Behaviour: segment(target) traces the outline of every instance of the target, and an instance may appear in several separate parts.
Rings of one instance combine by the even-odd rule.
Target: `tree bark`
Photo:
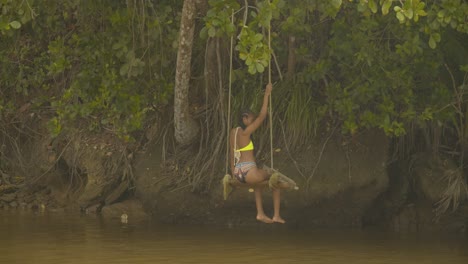
[[[191,60],[193,40],[194,30],[195,24],[196,0],[185,0],[183,6],[180,28],[175,81],[174,106],[175,140],[180,144],[184,145],[192,143],[198,135],[199,131],[199,128],[197,124],[190,115],[189,110],[189,100],[188,95],[191,73]]]

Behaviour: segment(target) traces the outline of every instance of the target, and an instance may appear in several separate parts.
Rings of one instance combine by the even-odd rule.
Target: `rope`
[[[271,163],[271,169],[275,168],[274,167],[273,154],[273,130],[272,123],[273,125],[272,116],[272,96],[270,92],[269,101],[269,113],[270,133],[270,143]],[[271,37],[271,20],[269,21],[268,32],[268,45],[270,54],[268,68],[268,80],[271,85]]]
[[[231,36],[230,47],[230,57],[229,80],[229,84],[228,107],[228,118],[226,134],[227,132],[226,155],[226,163],[225,174],[229,173],[228,172],[229,162],[229,137],[231,122],[231,100],[232,78],[232,65],[233,57],[232,59],[233,47],[233,36]],[[270,157],[271,169],[274,169],[273,150],[273,128],[272,123],[273,125],[272,112],[272,96],[270,92],[269,101],[269,112],[270,134]],[[270,55],[268,66],[268,81],[270,84],[272,79],[271,76],[271,20],[268,27],[268,44]],[[234,17],[234,11],[232,11],[231,18],[231,22],[233,25]]]
[[[232,59],[233,49],[233,35],[231,36],[230,47],[230,58],[229,79],[229,84],[228,105],[228,118],[226,134],[227,133],[226,155],[226,163],[225,174],[228,174],[229,162],[229,148],[230,148],[229,144],[231,121],[231,97],[232,77],[232,65],[233,57]],[[232,10],[231,21],[232,24],[234,24],[234,10]]]

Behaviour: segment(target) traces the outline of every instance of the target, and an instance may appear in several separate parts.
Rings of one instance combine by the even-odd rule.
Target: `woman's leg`
[[[272,219],[265,215],[263,208],[262,197],[262,188],[260,187],[256,187],[255,190],[255,199],[257,212],[257,216],[256,219],[265,223],[273,223]],[[268,174],[263,170],[256,168],[252,168],[248,173],[246,176],[246,182],[249,184],[254,184],[262,182],[268,179]]]
[[[280,189],[273,189],[273,197],[274,211],[274,215],[272,220],[275,222],[281,223],[285,223],[285,220],[281,218],[280,213]]]
[[[257,213],[256,219],[265,223],[273,223],[273,220],[267,216],[265,214],[263,209],[262,198],[261,188],[260,187],[256,187],[255,190],[255,198]]]
[[[269,179],[270,175],[264,170],[256,168],[254,168],[247,174],[246,181],[251,184],[258,183]],[[273,195],[274,215],[272,221],[280,223],[285,223],[285,220],[281,218],[280,213],[280,189],[273,189]],[[255,191],[257,210],[257,220],[259,215],[263,216],[265,215],[263,211],[262,202],[261,192],[260,188],[256,188]]]

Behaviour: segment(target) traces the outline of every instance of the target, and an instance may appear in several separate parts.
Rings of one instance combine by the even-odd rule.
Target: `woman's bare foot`
[[[264,222],[262,223],[267,223],[269,224],[274,222],[273,220],[265,215],[257,215],[256,219],[259,221]]]
[[[285,222],[284,218],[283,220],[280,216],[276,217],[277,216],[273,217],[272,221],[276,223],[279,223],[284,224]]]

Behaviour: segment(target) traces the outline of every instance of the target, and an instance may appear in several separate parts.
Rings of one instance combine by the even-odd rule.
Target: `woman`
[[[271,175],[270,175],[264,170],[257,168],[253,151],[254,147],[251,138],[251,134],[258,129],[267,116],[267,111],[269,99],[272,89],[272,85],[270,82],[266,87],[262,107],[260,113],[257,117],[249,110],[241,111],[240,116],[240,126],[231,130],[230,135],[230,139],[231,153],[234,157],[231,156],[231,171],[236,179],[243,183],[253,185],[268,180]],[[256,220],[266,223],[286,223],[280,216],[280,189],[273,189],[274,218],[266,216],[263,209],[261,191],[261,187],[255,187],[255,196],[257,212]]]

